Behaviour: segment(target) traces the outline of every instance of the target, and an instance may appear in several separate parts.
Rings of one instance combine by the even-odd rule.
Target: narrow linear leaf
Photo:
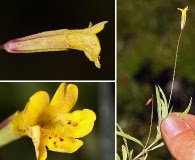
[[[121,160],[118,154],[116,152],[116,158],[117,160]]]
[[[165,95],[163,91],[159,85],[158,86],[158,87],[163,99],[163,101],[168,111],[169,106],[168,108],[168,105],[167,100]]]
[[[161,143],[148,150],[149,151],[154,150],[163,146],[164,146],[164,142],[161,142]]]
[[[127,151],[129,154],[128,144],[127,143],[127,139],[123,137],[123,140]],[[119,124],[117,124],[117,126],[120,132],[125,134]]]
[[[162,135],[160,129],[160,125],[158,125],[157,128],[157,132],[156,137],[153,143],[155,144],[156,143],[161,139],[162,139]]]
[[[160,99],[161,105],[162,109],[161,107],[162,111],[162,120],[168,116],[168,109],[169,109],[166,97],[163,91],[159,85],[158,88],[160,92],[163,99]]]
[[[142,142],[137,139],[131,136],[124,133],[122,133],[118,131],[117,130],[117,135],[122,137],[128,139],[137,143],[143,147],[143,144],[141,143]]]
[[[132,160],[133,152],[133,148],[129,153],[129,160]]]
[[[160,99],[161,103],[162,115],[162,120],[168,116],[168,109],[166,105],[162,99]]]
[[[161,102],[160,98],[161,100],[160,95],[157,84],[155,87],[156,91],[157,105],[158,121],[158,125],[160,125],[162,120],[161,111],[162,113],[161,104],[160,100]]]
[[[160,126],[163,119],[167,117],[169,112],[168,111],[168,106],[166,97],[163,91],[160,87],[160,86],[157,85],[156,88],[157,106],[158,118],[158,125]]]
[[[190,102],[188,106],[182,114],[181,117],[183,120],[188,113],[191,107],[192,103],[192,98],[191,96]]]
[[[127,160],[127,151],[125,146],[123,144],[122,146],[122,150],[123,160]]]

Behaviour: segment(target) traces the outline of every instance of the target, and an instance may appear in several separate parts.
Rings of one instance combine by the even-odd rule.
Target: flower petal
[[[27,134],[26,131],[27,130],[26,126],[24,122],[23,115],[23,111],[18,113],[13,117],[11,124],[12,122],[13,130],[16,134],[17,134],[21,136],[23,136]]]
[[[67,85],[66,83],[61,83],[61,84],[55,94],[51,101],[50,105],[48,107],[47,111],[52,113],[48,113],[50,114],[54,114],[55,112],[56,116],[58,114],[61,114],[59,115],[69,112],[75,104],[77,100],[78,96],[78,89],[76,85],[71,84]]]
[[[48,92],[40,91],[34,94],[34,95],[30,97],[29,101],[26,105],[25,110],[24,108],[23,115],[24,121],[26,126],[32,126],[36,124],[38,120],[38,119],[42,113],[46,106],[48,106],[50,100],[49,99],[49,95],[46,93]]]
[[[104,21],[102,22],[101,22],[93,26],[92,27],[92,23],[90,21],[89,27],[83,30],[85,32],[88,34],[96,34],[103,30],[103,29],[105,25],[108,21]]]
[[[88,134],[92,131],[94,124],[95,119],[96,121],[96,116],[94,112],[93,111],[88,109],[85,109],[81,111],[75,111],[71,113],[66,114],[65,117],[68,121],[67,127],[71,132],[73,137],[75,138],[79,138],[84,136]]]
[[[32,126],[34,127],[29,127],[29,129],[28,136],[31,137],[34,145],[35,146],[36,156],[38,160],[45,160],[47,157],[47,151],[45,146],[41,140],[42,140],[41,137],[41,128],[38,126]]]
[[[69,137],[69,136],[68,132],[60,132],[58,131],[62,129],[60,128],[56,128],[52,130],[50,129],[46,129],[42,128],[42,142],[43,142],[45,146],[47,146],[49,150],[60,152],[72,153],[79,149],[83,144],[84,143],[80,140]]]
[[[12,121],[13,129],[15,132],[21,136],[26,135],[27,133],[27,128],[28,126],[32,126],[36,124],[37,122],[39,117],[43,111],[45,107],[49,104],[49,97],[47,93],[43,91],[40,91],[31,96],[29,101],[26,105],[25,109],[14,116]]]
[[[183,9],[179,8],[176,8],[182,12],[181,19],[181,30],[183,30],[185,26],[186,18],[187,17],[186,13],[188,9],[188,6]]]
[[[79,50],[84,51],[85,54],[90,61],[94,62],[96,67],[99,68],[100,68],[99,56],[101,49],[100,43],[98,37],[95,35],[98,33],[102,30],[107,22],[108,21],[104,21],[92,26],[91,22],[88,28],[81,30],[74,31],[70,32],[70,34],[67,38],[67,43],[74,49],[75,49]]]

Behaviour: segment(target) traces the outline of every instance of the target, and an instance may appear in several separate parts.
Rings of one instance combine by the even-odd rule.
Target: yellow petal
[[[60,132],[62,131],[61,128],[57,128],[52,130],[50,129],[42,129],[42,141],[44,142],[45,146],[47,146],[49,150],[60,152],[72,153],[79,149],[83,144],[83,142],[81,140],[75,139],[74,138],[69,136],[68,131],[67,133],[65,129],[64,132]]]
[[[41,128],[38,126],[32,126],[34,127],[29,127],[28,134],[28,136],[32,138],[33,143],[35,147],[35,149],[37,160],[45,160],[47,157],[47,151],[45,147],[45,146],[41,140],[42,140],[41,137]]]
[[[16,134],[17,134],[21,136],[27,135],[27,130],[26,126],[24,122],[23,115],[23,111],[18,113],[13,117],[11,124],[12,122],[13,130]]]
[[[42,91],[40,91],[34,94],[34,95],[30,97],[29,102],[27,103],[23,113],[24,121],[27,127],[28,126],[32,126],[36,124],[38,120],[38,119],[43,112],[46,107],[47,106],[48,106],[50,99],[49,101],[49,96],[46,92]]]
[[[25,135],[27,135],[27,127],[35,125],[37,123],[38,119],[46,106],[49,104],[49,97],[47,93],[43,91],[39,91],[32,96],[29,101],[26,105],[25,109],[21,112],[15,115],[12,120],[13,130],[18,134],[22,136]]]
[[[96,67],[99,68],[101,67],[99,60],[100,59],[99,55],[101,51],[101,49],[98,37],[94,34],[96,34],[103,30],[104,27],[107,22],[108,21],[105,21],[101,22],[93,26],[92,25],[90,22],[89,28],[88,28],[83,31],[87,33],[87,34],[91,35],[86,38],[89,43],[90,41],[90,44],[85,46],[87,47],[83,50],[85,54],[88,58],[89,60],[94,62]]]
[[[103,21],[105,22],[101,22],[93,26],[92,25],[90,22],[89,28],[82,30],[75,30],[71,31],[68,37],[67,38],[67,43],[74,49],[80,50],[83,51],[90,61],[94,62],[96,67],[99,68],[100,68],[99,56],[101,49],[98,37],[95,35],[102,30],[107,22],[108,21]]]
[[[185,26],[186,18],[187,17],[186,13],[188,9],[188,6],[183,9],[179,8],[176,8],[182,12],[181,19],[181,30],[183,30]]]
[[[96,34],[103,30],[103,29],[105,25],[108,21],[105,21],[101,22],[93,26],[92,27],[92,23],[90,21],[89,28],[84,29],[83,31],[87,33],[85,34]]]
[[[61,84],[55,94],[47,110],[47,111],[51,113],[48,114],[55,114],[55,115],[59,114],[60,115],[69,112],[75,104],[77,100],[78,96],[78,89],[76,85],[70,84],[67,87],[66,83],[61,83]]]
[[[65,115],[65,118],[69,121],[67,125],[68,125],[67,127],[71,132],[73,137],[78,138],[82,137],[88,134],[92,131],[94,124],[95,119],[96,121],[96,116],[94,112],[93,111],[88,109],[85,109],[81,111],[74,111],[73,113],[69,113]]]

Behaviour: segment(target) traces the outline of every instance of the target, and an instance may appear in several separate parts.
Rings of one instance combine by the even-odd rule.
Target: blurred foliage
[[[165,93],[168,100],[170,91],[170,82],[172,81],[172,77],[176,47],[177,42],[180,32],[181,13],[176,9],[189,6],[189,11],[187,14],[187,19],[185,29],[184,29],[179,48],[178,59],[176,74],[176,81],[171,104],[174,106],[174,110],[181,111],[185,110],[189,102],[190,97],[194,96],[195,76],[193,72],[195,69],[194,61],[195,57],[193,44],[195,32],[194,28],[195,22],[194,16],[195,12],[195,2],[191,1],[190,2],[173,0],[174,1],[162,0],[157,1],[153,0],[149,1],[139,0],[135,1],[131,0],[118,0],[117,5],[117,80],[117,120],[124,132],[141,140],[145,140],[148,134],[149,129],[151,108],[144,105],[154,92],[154,85],[159,84]],[[166,149],[166,146],[151,152],[149,159],[171,159],[170,155]],[[118,150],[121,150],[122,139],[118,138]],[[156,120],[157,115],[154,115],[154,120]],[[153,128],[155,133],[155,122]],[[190,112],[195,114],[195,111]],[[154,103],[156,100],[154,96]]]
[[[82,83],[70,82],[76,84],[79,90],[78,99],[75,105],[72,110],[77,110],[85,108],[91,109],[96,113],[97,119],[94,126],[93,130],[90,134],[85,137],[81,138],[83,140],[84,144],[79,150],[74,153],[70,154],[66,153],[60,153],[48,151],[48,156],[47,160],[57,160],[55,159],[61,160],[65,159],[72,160],[76,160],[80,159],[87,160],[92,160],[90,159],[96,160],[101,159],[102,156],[100,152],[101,148],[99,142],[102,133],[100,119],[104,119],[99,112],[99,103],[102,101],[99,98],[99,92],[98,88],[100,83]],[[18,110],[23,110],[26,104],[31,96],[38,91],[42,90],[47,92],[51,99],[55,93],[60,84],[60,82],[28,82],[16,82],[12,83],[2,82],[0,85],[0,121],[4,120],[5,118],[14,113]],[[5,146],[0,149],[0,160],[34,160],[36,159],[35,150],[31,139],[27,137],[24,137],[20,139]],[[114,83],[107,83],[110,88],[112,92],[111,99],[114,104]],[[113,142],[114,140],[114,122],[112,122],[113,126],[111,128],[112,133],[110,133],[111,137],[110,137]],[[114,146],[111,148],[107,148],[109,151],[114,152]],[[109,115],[114,117],[114,113]],[[111,106],[111,110],[115,105]],[[112,160],[113,158],[109,159]]]

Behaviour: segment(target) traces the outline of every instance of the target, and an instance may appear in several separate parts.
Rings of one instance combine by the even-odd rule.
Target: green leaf
[[[157,132],[156,137],[154,141],[154,143],[157,143],[161,138],[162,140],[162,135],[160,130],[160,126],[158,124],[157,128]]]
[[[142,142],[137,139],[131,136],[121,132],[117,131],[117,135],[130,140],[135,142],[142,146],[144,145],[141,143]]]
[[[162,120],[168,116],[168,108],[165,104],[163,100],[161,98],[161,105],[162,113],[161,111],[162,115],[161,118],[162,116]]]
[[[160,126],[163,119],[167,117],[168,115],[168,106],[166,97],[163,91],[160,87],[161,86],[156,85],[155,88],[156,86],[156,92],[157,104],[158,120],[158,125]]]
[[[148,150],[149,151],[154,150],[163,146],[164,146],[164,142],[161,142],[161,143]]]
[[[188,113],[191,107],[192,103],[192,98],[191,96],[190,102],[188,106],[182,114],[181,117],[183,120]]]
[[[125,146],[123,144],[122,146],[122,150],[123,160],[127,160],[127,151]]]
[[[116,152],[116,158],[117,160],[121,160],[118,154]]]
[[[127,152],[129,152],[127,141],[127,139],[123,137],[123,139]],[[117,124],[117,126],[120,132],[125,134],[120,126],[120,125]]]
[[[133,148],[129,153],[129,160],[132,160],[133,152]]]
[[[161,113],[162,112],[161,105],[161,100],[160,95],[157,84],[155,87],[156,91],[157,105],[158,121],[158,125],[160,125],[162,120]]]
[[[169,108],[168,105],[166,97],[163,91],[159,85],[158,86],[158,87],[163,99],[163,101],[167,109]]]

